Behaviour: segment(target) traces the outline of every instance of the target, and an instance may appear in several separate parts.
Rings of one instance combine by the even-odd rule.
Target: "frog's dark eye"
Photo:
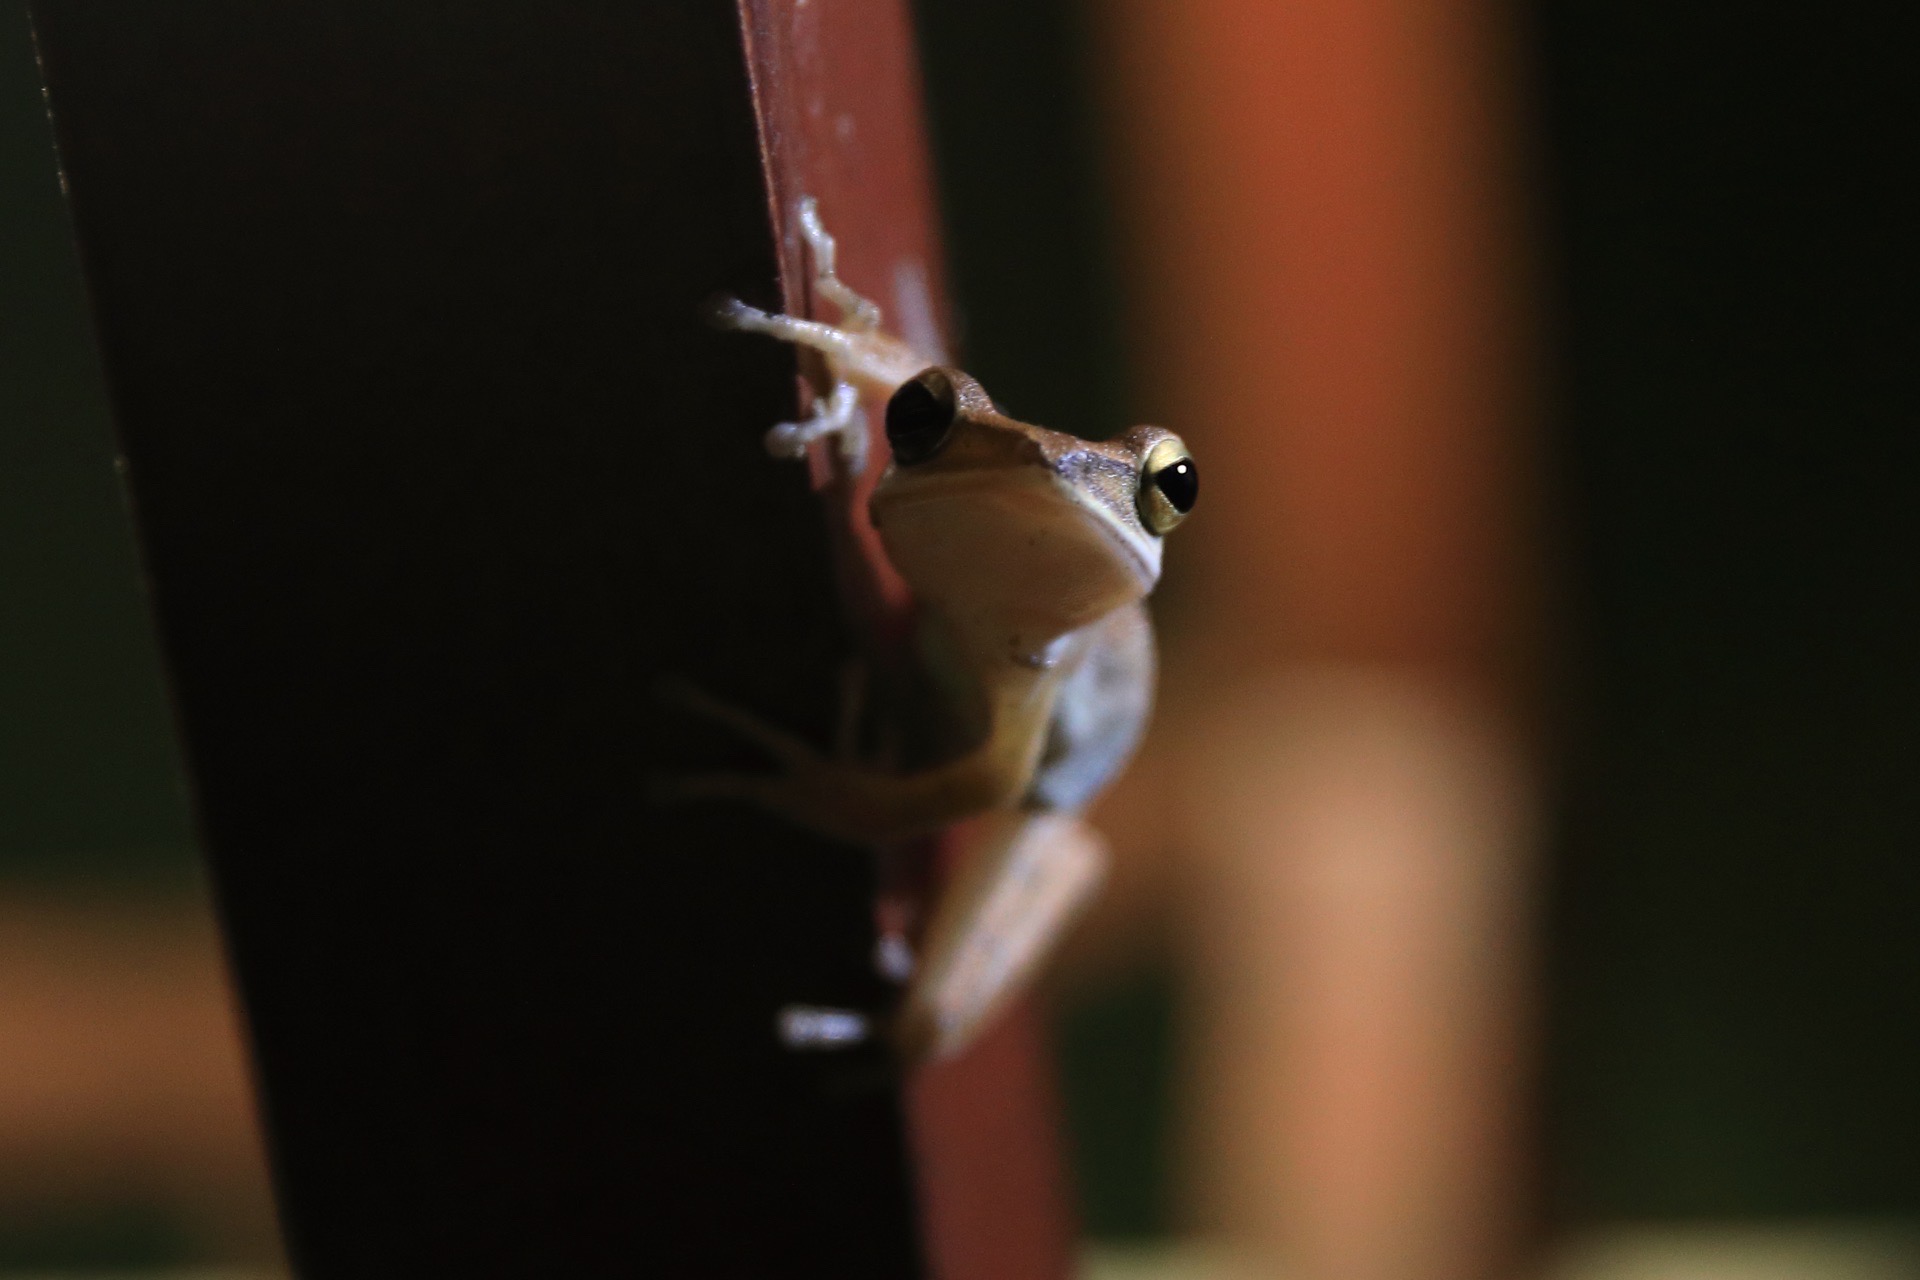
[[[949,379],[938,369],[928,369],[898,388],[889,401],[885,417],[885,429],[896,463],[902,466],[912,466],[933,457],[946,441],[957,415],[955,391]]]
[[[1137,501],[1138,510],[1145,527],[1155,535],[1164,535],[1180,523],[1194,506],[1198,491],[1198,479],[1195,464],[1184,443],[1176,437],[1168,437],[1156,443],[1149,452],[1142,468]]]

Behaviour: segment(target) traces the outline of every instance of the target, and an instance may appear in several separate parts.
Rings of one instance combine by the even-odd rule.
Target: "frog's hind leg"
[[[959,873],[942,893],[915,960],[903,934],[895,951],[875,957],[886,977],[910,983],[897,1013],[881,1021],[853,1010],[793,1006],[779,1023],[781,1038],[793,1048],[831,1049],[885,1041],[904,1062],[949,1056],[962,1050],[1025,985],[1105,878],[1106,844],[1078,816],[1068,812],[1001,809],[981,819]],[[764,774],[714,773],[655,779],[652,791],[656,801],[746,800],[817,831],[854,842],[882,841],[938,826],[958,816],[992,810],[1001,802],[1004,780],[1030,776],[1030,759],[997,756],[992,742],[957,762],[911,775],[886,775],[825,755],[798,737],[680,681],[656,688],[663,699],[731,730],[772,757],[779,771]]]
[[[1076,814],[1031,811],[995,814],[984,821],[953,882],[946,887],[922,943],[919,967],[890,1031],[897,1053],[906,1061],[949,1057],[963,1050],[1028,983],[1105,880],[1109,858],[1105,840]]]
[[[947,889],[923,942],[923,958],[898,1009],[884,1017],[854,1010],[790,1004],[778,1014],[779,1038],[789,1049],[815,1052],[853,1049],[884,1042],[903,1065],[950,1057],[964,1050],[1027,984],[1104,881],[1108,858],[1105,841],[1077,816],[1060,813],[1008,813],[989,819],[969,850],[958,877]]]

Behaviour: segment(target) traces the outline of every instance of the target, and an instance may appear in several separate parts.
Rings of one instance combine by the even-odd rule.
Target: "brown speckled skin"
[[[1045,468],[1100,508],[1114,524],[1142,541],[1155,539],[1142,525],[1137,504],[1141,470],[1148,455],[1159,442],[1178,437],[1158,426],[1139,425],[1108,441],[1098,442],[1018,421],[1001,413],[981,384],[961,370],[939,366],[921,375],[935,374],[950,385],[958,413],[951,437],[937,456],[913,468],[917,474],[1016,469],[1033,466]],[[896,465],[881,479],[873,504],[884,508],[889,488],[903,473]],[[1158,577],[1157,555],[1147,572]]]
[[[837,385],[889,385],[895,459],[874,485],[868,511],[891,565],[911,588],[917,605],[916,645],[926,698],[894,708],[889,739],[938,742],[924,764],[831,759],[744,713],[708,702],[704,711],[759,742],[783,763],[779,774],[681,779],[680,796],[747,799],[821,832],[858,842],[882,844],[934,832],[964,819],[983,819],[961,873],[942,891],[921,942],[921,962],[887,1033],[907,1060],[957,1054],[1019,990],[1105,876],[1105,843],[1077,816],[1131,757],[1150,714],[1157,662],[1144,600],[1159,578],[1163,533],[1181,518],[1157,487],[1143,493],[1143,470],[1158,446],[1185,447],[1161,427],[1139,426],[1108,442],[1093,442],[1008,418],[971,376],[943,365],[905,374],[911,350],[874,327],[837,327],[759,313],[735,304],[732,323],[822,352]],[[824,269],[823,287],[840,288]]]
[[[924,456],[893,464],[875,487],[871,511],[888,554],[922,603],[921,652],[944,694],[936,714],[959,711],[974,728],[953,762],[920,775],[930,779],[951,770],[986,783],[977,790],[927,791],[928,799],[965,800],[993,813],[961,874],[947,887],[922,944],[922,966],[897,1015],[891,1034],[907,1058],[947,1056],[963,1047],[1037,968],[1104,877],[1105,843],[1077,817],[1132,756],[1150,715],[1157,668],[1152,630],[1143,601],[1158,579],[1163,545],[1140,516],[1144,465],[1155,447],[1177,437],[1158,427],[1137,427],[1110,442],[1092,442],[1006,417],[979,384],[957,369],[935,367],[916,375],[925,407],[951,406],[951,420]],[[910,416],[908,431],[941,432],[941,413]]]
[[[1012,419],[1000,412],[982,385],[960,370],[936,366],[915,378],[954,406],[953,423],[935,454],[908,467],[895,463],[877,485],[872,508],[883,542],[927,609],[928,661],[962,669],[945,682],[953,695],[980,703],[975,741],[1028,739],[1025,750],[1006,752],[1027,774],[1015,796],[1022,807],[1075,812],[1085,807],[1132,755],[1150,714],[1156,667],[1151,625],[1141,600],[1158,580],[1162,540],[1144,528],[1138,508],[1142,464],[1157,444],[1176,437],[1162,428],[1141,425],[1108,442],[1095,442]],[[935,508],[918,537],[942,544],[930,552],[901,530],[915,501]]]

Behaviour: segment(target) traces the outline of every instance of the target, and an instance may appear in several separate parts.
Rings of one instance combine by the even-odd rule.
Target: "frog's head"
[[[1042,644],[1147,595],[1161,572],[1162,537],[1184,519],[1197,494],[1197,474],[1182,440],[1162,428],[1142,426],[1102,444],[1019,422],[1003,415],[978,383],[957,369],[935,366],[902,385],[889,400],[885,424],[894,459],[872,496],[872,516],[891,560],[919,597],[954,615]]]

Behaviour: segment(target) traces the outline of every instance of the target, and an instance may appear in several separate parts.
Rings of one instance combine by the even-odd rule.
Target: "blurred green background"
[[[150,628],[142,603],[125,502],[114,473],[106,399],[51,151],[50,134],[24,12],[15,6],[0,23],[0,340],[0,659],[0,874],[61,882],[131,881],[178,886],[190,883],[193,853]]]
[[[1920,673],[1912,282],[1894,269],[1912,229],[1895,190],[1910,147],[1896,128],[1894,44],[1845,14],[1788,20],[1595,0],[1527,6],[1518,28],[1534,86],[1530,127],[1554,409],[1545,426],[1557,651],[1550,700],[1560,756],[1548,929],[1551,995],[1542,1215],[1549,1221],[1920,1216],[1920,784]],[[23,15],[0,23],[0,892],[190,896],[199,889],[159,676]],[[1062,0],[925,0],[917,7],[968,367],[1018,414],[1089,435],[1129,420],[1136,378],[1119,336],[1127,283],[1114,247],[1084,14]],[[1164,958],[1145,955],[1131,976],[1077,996],[1056,1021],[1085,1215],[1095,1236],[1150,1237],[1172,1230],[1168,1146],[1180,981]],[[0,1268],[185,1263],[194,1246],[157,1208],[132,1202],[47,1222],[0,1203]]]
[[[15,7],[0,22],[0,901],[13,894],[190,898],[202,892],[152,633],[144,608],[125,500],[115,475],[106,398],[51,150],[50,134],[24,10]],[[166,1206],[129,1199],[50,1208],[33,1196],[0,1197],[0,1271],[174,1265],[199,1260],[195,1236]]]

